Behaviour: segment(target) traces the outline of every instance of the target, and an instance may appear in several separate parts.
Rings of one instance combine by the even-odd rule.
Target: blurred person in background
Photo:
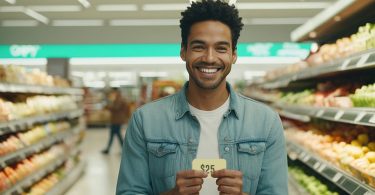
[[[112,88],[110,93],[109,96],[109,102],[107,106],[106,107],[110,112],[110,135],[107,146],[102,152],[104,154],[108,154],[112,145],[114,136],[117,136],[118,140],[122,147],[123,143],[123,139],[121,133],[121,129],[123,124],[126,123],[128,115],[128,108],[127,104],[125,100],[122,96],[120,90],[117,88]]]

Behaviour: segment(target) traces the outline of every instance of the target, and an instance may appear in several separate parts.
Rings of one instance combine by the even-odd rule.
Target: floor
[[[86,169],[84,174],[76,183],[65,195],[81,195],[85,194],[96,195],[110,195],[115,194],[116,183],[121,156],[121,149],[117,139],[114,140],[110,154],[104,155],[100,152],[107,144],[108,133],[109,133],[107,129],[91,129],[86,131],[86,134],[82,149],[83,151],[83,157],[87,163]],[[289,195],[298,195],[298,192],[293,185],[289,185]]]

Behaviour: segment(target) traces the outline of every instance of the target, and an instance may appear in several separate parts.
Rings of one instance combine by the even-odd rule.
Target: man
[[[180,22],[182,41],[180,55],[185,62],[189,75],[189,80],[180,92],[145,105],[136,111],[133,115],[125,138],[124,151],[120,168],[117,189],[117,195],[130,194],[252,194],[287,194],[287,164],[285,144],[281,123],[277,114],[267,107],[250,99],[235,93],[230,85],[226,82],[226,78],[237,58],[236,44],[243,25],[236,8],[220,1],[205,0],[193,4],[183,12]],[[197,158],[204,159],[225,159],[227,164],[226,169],[213,171],[212,178],[206,178],[207,174],[202,171],[192,170],[192,161]]]
[[[106,107],[110,112],[110,135],[107,146],[102,152],[104,154],[108,154],[112,145],[114,136],[117,136],[122,147],[123,144],[123,140],[121,134],[121,130],[122,124],[126,123],[128,108],[127,110],[127,105],[125,101],[124,101],[120,91],[116,88],[113,88],[109,96],[110,102]]]

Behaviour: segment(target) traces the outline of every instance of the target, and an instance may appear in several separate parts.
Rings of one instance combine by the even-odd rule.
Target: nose
[[[207,51],[205,52],[203,57],[202,60],[203,61],[208,64],[211,64],[215,63],[216,59],[216,57],[215,50],[213,48],[209,48],[205,50]]]

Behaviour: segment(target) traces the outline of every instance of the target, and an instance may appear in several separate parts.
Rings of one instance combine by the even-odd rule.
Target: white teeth
[[[214,73],[218,71],[220,69],[214,68],[216,69],[201,68],[199,68],[200,71],[206,73]]]

